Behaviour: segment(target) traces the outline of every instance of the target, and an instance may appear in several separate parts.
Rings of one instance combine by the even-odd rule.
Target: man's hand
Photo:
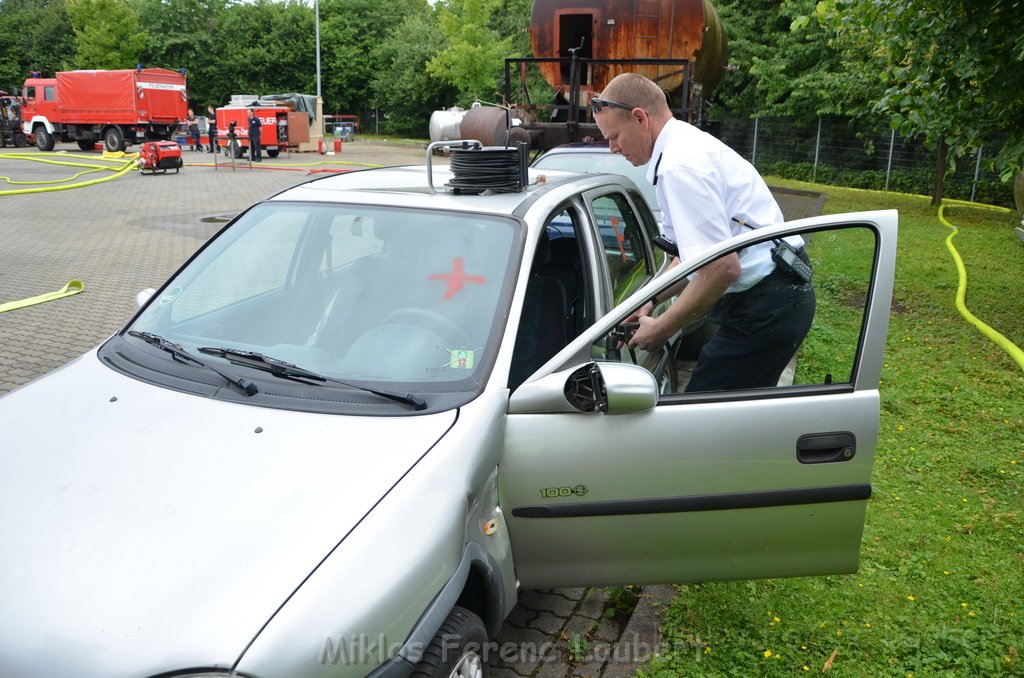
[[[655,307],[653,302],[649,301],[642,305],[639,309],[624,320],[624,323],[637,323],[640,317],[649,317],[653,312]]]
[[[650,352],[660,349],[667,341],[672,332],[669,326],[667,334],[665,324],[660,318],[653,318],[648,315],[638,317],[639,327],[628,343],[629,347],[635,347]]]

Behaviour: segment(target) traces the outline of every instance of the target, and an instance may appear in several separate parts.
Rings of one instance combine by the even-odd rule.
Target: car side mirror
[[[140,309],[148,302],[155,292],[155,288],[146,288],[136,294],[134,299],[136,308]]]
[[[509,413],[522,414],[597,412],[613,415],[627,414],[648,411],[657,404],[659,393],[658,385],[652,374],[645,368],[627,363],[603,362],[592,362],[560,371],[522,385],[510,396]]]

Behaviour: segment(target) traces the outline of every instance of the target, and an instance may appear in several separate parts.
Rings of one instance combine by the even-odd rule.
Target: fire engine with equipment
[[[285,106],[265,105],[257,102],[249,105],[233,105],[216,108],[217,128],[219,132],[218,144],[229,157],[239,159],[246,155],[249,146],[248,121],[250,111],[254,111],[261,122],[260,144],[264,152],[271,158],[277,157],[282,149],[288,146],[288,114],[291,109]]]
[[[77,143],[82,150],[91,150],[97,141],[102,140],[106,149],[112,152],[123,151],[128,144],[170,139],[186,119],[188,109],[186,85],[186,76],[182,73],[160,68],[139,68],[132,70],[88,70],[57,72],[54,78],[33,77],[25,80],[21,103],[23,133],[33,136],[36,146],[43,151],[51,151],[57,141]]]
[[[158,171],[165,174],[168,169],[174,169],[176,174],[183,165],[180,145],[172,141],[151,141],[143,143],[140,148],[137,163],[140,173],[144,175],[148,169],[150,174],[154,174]]]
[[[20,105],[17,99],[8,96],[6,92],[0,90],[0,146],[5,147],[9,145],[20,148],[27,146],[27,140],[21,129]]]

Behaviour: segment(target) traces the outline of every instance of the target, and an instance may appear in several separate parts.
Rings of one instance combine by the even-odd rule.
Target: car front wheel
[[[425,650],[422,658],[413,671],[413,678],[487,678],[487,659],[485,648],[488,640],[486,630],[480,618],[472,612],[460,607],[455,607],[441,626],[437,634]]]

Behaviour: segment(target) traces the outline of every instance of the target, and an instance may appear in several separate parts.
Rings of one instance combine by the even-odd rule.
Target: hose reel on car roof
[[[440,146],[452,148],[450,166],[454,177],[445,186],[456,194],[476,195],[488,191],[498,193],[523,191],[529,182],[528,171],[528,143],[518,142],[515,148],[501,147],[485,147],[477,140],[463,140],[458,141],[437,142],[430,144],[427,149],[428,163],[428,179],[432,191],[437,191],[433,185],[430,165],[433,148]]]

